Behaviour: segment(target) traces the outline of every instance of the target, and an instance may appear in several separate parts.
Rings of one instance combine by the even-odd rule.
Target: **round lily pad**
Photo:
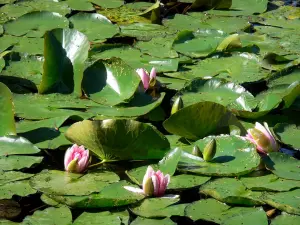
[[[273,129],[273,130],[281,142],[294,148],[295,149],[299,149],[300,151],[300,145],[299,141],[300,133],[300,127],[294,124],[280,123],[282,124],[277,124]]]
[[[271,193],[272,192],[266,193],[264,194],[261,199],[268,204],[278,209],[288,213],[300,215],[300,205],[299,203],[300,189],[298,189],[291,191],[287,192]]]
[[[133,225],[154,225],[152,224],[159,225],[175,225],[178,223],[174,223],[170,218],[158,219],[151,219],[139,217],[138,217],[130,224]]]
[[[292,225],[296,225],[298,224],[300,220],[300,216],[296,215],[286,214],[288,213],[282,213],[282,214],[276,217],[272,220],[271,225],[285,225],[287,224]]]
[[[290,156],[283,153],[277,152],[272,152],[262,158],[265,164],[267,169],[268,169],[277,176],[286,179],[296,180],[300,180],[300,161]]]
[[[0,199],[8,199],[12,198],[13,195],[22,196],[28,196],[28,195],[36,193],[36,189],[35,191],[29,184],[29,181],[27,180],[23,180],[25,181],[18,181],[5,184],[0,186]]]
[[[6,171],[14,170],[18,170],[26,168],[30,168],[37,164],[41,163],[43,159],[43,157],[31,156],[23,156],[15,155],[11,155],[9,156],[4,156],[0,157],[0,162],[1,170]]]
[[[95,225],[102,224],[113,225],[128,224],[129,216],[128,211],[118,212],[116,212],[112,213],[108,211],[103,211],[105,212],[93,213],[83,212],[74,222],[73,224],[76,225],[86,224]]]
[[[168,141],[156,128],[151,125],[131,120],[118,120],[109,119],[101,121],[91,121],[85,120],[81,122],[74,123],[67,131],[65,134],[69,140],[79,145],[83,145],[94,153],[100,158],[104,160],[124,160],[156,159],[162,158],[170,146]],[[116,143],[116,134],[119,140]]]
[[[70,173],[63,171],[58,171],[53,170],[49,171],[44,171],[38,174],[30,180],[30,183],[33,188],[47,194],[66,195],[88,195],[92,193],[96,193],[101,191],[102,189],[106,187],[112,183],[119,181],[119,177],[115,173],[109,172],[101,172],[89,173],[84,175],[80,174]]]
[[[241,181],[239,181],[234,178],[220,178],[208,182],[200,187],[200,192],[209,195],[218,200],[226,203],[244,205],[248,206],[257,205],[262,205],[263,203],[260,199],[261,193],[259,192],[253,192],[249,190],[246,189],[246,188]]]
[[[216,141],[216,154],[213,159],[209,162],[204,161],[198,157],[182,156],[181,160],[178,167],[179,171],[190,172],[210,176],[234,176],[246,174],[252,171],[257,168],[260,162],[260,157],[257,152],[255,146],[243,137],[237,136],[222,135],[220,136],[210,136],[200,140],[194,143],[196,145],[203,151],[204,148],[213,137]]]

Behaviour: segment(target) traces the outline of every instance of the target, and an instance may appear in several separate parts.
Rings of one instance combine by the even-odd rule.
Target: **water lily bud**
[[[147,71],[141,68],[140,68],[136,70],[137,74],[139,75],[143,85],[143,86],[146,91],[149,87],[149,83],[150,79],[148,73],[146,72]]]
[[[246,138],[256,145],[257,150],[262,153],[266,153],[274,151],[279,151],[279,146],[276,140],[270,130],[267,123],[264,123],[264,126],[257,122],[255,124],[255,128],[252,128],[247,130],[248,134],[247,133]]]
[[[193,148],[192,153],[193,155],[203,158],[203,155],[198,146],[195,145]]]
[[[65,154],[64,161],[65,170],[69,172],[80,173],[84,172],[87,168],[90,162],[89,153],[88,149],[87,151],[83,146],[79,146],[75,144],[72,147],[68,148]]]
[[[172,107],[171,111],[171,115],[175,113],[182,108],[183,108],[183,102],[181,97],[179,97],[181,96],[177,97]]]
[[[152,177],[151,177],[147,179],[145,183],[144,188],[143,190],[145,195],[148,196],[153,196],[154,192],[154,187],[152,179]]]
[[[212,139],[205,147],[203,151],[203,158],[205,161],[209,161],[212,160],[216,153],[216,143],[215,139]]]

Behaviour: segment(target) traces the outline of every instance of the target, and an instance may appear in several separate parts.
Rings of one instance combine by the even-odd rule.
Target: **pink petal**
[[[77,172],[80,173],[86,170],[89,164],[89,157],[84,156],[83,158],[82,156],[81,160],[80,158],[78,162]]]
[[[255,124],[255,128],[259,130],[270,140],[273,138],[266,128],[259,123],[257,121]]]
[[[155,173],[152,167],[150,166],[148,166],[145,174],[143,180],[142,186],[144,189],[145,184],[148,179],[148,178],[153,177],[151,176]]]
[[[159,192],[159,189],[160,185],[158,176],[155,174],[151,177],[152,179],[154,190],[153,196],[154,194],[154,196],[158,196]]]
[[[151,70],[150,75],[150,79],[155,79],[156,77],[156,69],[153,67]]]
[[[149,84],[150,80],[149,76],[145,70],[141,68],[139,69],[136,70],[136,71],[140,77],[141,80],[143,84],[145,90],[147,90],[149,88]]]
[[[67,171],[67,168],[69,164],[73,159],[72,158],[74,151],[73,145],[72,147],[68,148],[65,153],[64,160],[65,171],[66,169]]]

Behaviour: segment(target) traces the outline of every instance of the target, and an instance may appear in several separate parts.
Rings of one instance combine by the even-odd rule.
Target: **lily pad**
[[[170,182],[167,189],[170,190],[184,190],[186,189],[198,187],[203,184],[210,180],[211,177],[205,176],[196,175],[188,174],[181,174],[179,175],[178,175],[171,177]]]
[[[34,174],[24,173],[16,171],[11,171],[5,172],[1,171],[0,174],[0,186],[8,183],[21,180],[25,180],[33,176],[34,176]]]
[[[96,62],[85,70],[83,81],[83,90],[92,100],[105,105],[115,105],[124,102],[128,101],[133,95],[137,88],[140,82],[140,80],[137,74],[134,69],[129,66],[123,61],[117,58],[113,58],[109,60],[100,60]]]
[[[124,5],[124,1],[122,0],[113,0],[109,1],[103,0],[89,0],[91,3],[92,1],[92,3],[104,8],[117,8],[123,5]]]
[[[140,203],[136,205],[130,207],[130,210],[136,215],[148,218],[166,217],[175,216],[183,216],[184,214],[184,210],[187,205],[187,204],[176,204],[179,200],[179,196],[164,196],[166,197],[156,198],[149,198],[145,199]]]
[[[70,209],[67,207],[63,206],[58,208],[52,207],[48,208],[42,211],[35,211],[33,215],[29,216],[28,216],[23,220],[22,224],[34,224],[53,225],[70,225],[72,222],[72,215]]]
[[[89,173],[85,175],[79,174],[69,173],[62,171],[51,170],[49,171],[44,171],[38,174],[30,180],[30,184],[33,188],[49,195],[55,194],[56,195],[78,195],[76,196],[84,195],[88,195],[92,193],[96,193],[100,191],[112,183],[119,181],[119,177],[115,173],[109,172],[101,172]]]
[[[203,151],[204,148],[213,137],[216,141],[216,147],[217,145],[216,154],[211,162],[205,162],[202,158],[196,157],[191,157],[194,155],[182,155],[181,162],[179,163],[178,170],[186,172],[190,172],[203,175],[214,176],[234,176],[246,174],[256,169],[260,162],[260,156],[257,154],[255,146],[243,137],[237,136],[222,135],[220,136],[210,136],[200,140],[199,140],[193,144],[196,145]]]
[[[85,208],[83,209],[91,208],[95,208],[114,207],[128,205],[139,201],[145,197],[144,195],[136,193],[131,192],[125,189],[124,186],[131,186],[133,185],[123,180],[119,182],[112,184],[105,188],[98,194],[93,194],[85,196],[66,196],[50,195],[48,196],[56,201],[67,205],[71,207],[78,208]]]
[[[102,41],[108,38],[110,38],[117,34],[119,30],[118,26],[111,23],[111,21],[104,16],[100,14],[96,13],[84,13],[80,12],[80,13],[74,15],[69,19],[71,23],[72,23],[74,28],[86,35],[90,41],[96,42],[98,41]]]
[[[195,78],[190,82],[182,89],[178,93],[174,98],[180,95],[183,101],[185,107],[198,102],[207,101],[215,102],[222,105],[232,108],[236,110],[250,110],[256,107],[257,104],[254,96],[241,86],[237,84],[220,79],[214,78],[206,80],[199,78]]]
[[[94,11],[95,9],[92,4],[92,3],[87,0],[67,0],[67,3],[69,7],[73,10],[86,11]]]
[[[262,200],[273,207],[288,213],[300,215],[300,207],[299,203],[300,189],[298,189],[291,191],[287,192],[273,193],[266,193],[262,196]]]
[[[66,133],[66,137],[71,141],[80,145],[83,145],[94,153],[103,160],[121,160],[136,159],[134,160],[143,159],[157,159],[162,158],[164,154],[169,148],[169,142],[156,128],[150,125],[131,120],[116,120],[109,119],[101,121],[90,121],[86,120],[73,124]],[[115,141],[116,134],[118,137],[118,142]]]
[[[42,81],[39,87],[39,93],[43,94],[56,92],[63,93],[74,93],[79,97],[82,95],[81,84],[83,78],[84,64],[88,56],[89,44],[87,37],[83,34],[75,30],[69,29],[56,29],[46,33],[45,36],[44,46],[45,44],[44,54],[45,60],[44,60]]]
[[[277,176],[286,179],[296,180],[300,180],[300,161],[288,155],[278,152],[272,152],[262,158],[265,164],[267,169],[268,169]]]
[[[281,142],[294,148],[295,149],[300,149],[299,136],[300,138],[300,127],[298,127],[294,124],[280,123],[281,124],[277,124],[273,129],[275,133]]]
[[[170,218],[158,219],[150,219],[139,217],[138,217],[130,224],[133,225],[154,225],[152,224],[159,225],[175,225],[177,224],[173,222]]]
[[[256,191],[288,191],[292,189],[299,188],[300,188],[300,181],[294,180],[289,180],[283,179],[278,177],[273,174],[268,175],[255,177],[242,177],[241,180],[242,182],[248,189]]]
[[[30,187],[28,180],[23,180],[25,181],[18,181],[5,184],[0,186],[0,199],[8,199],[12,198],[13,195],[22,196],[27,196],[31,194],[35,194],[36,192],[37,191]]]
[[[21,36],[25,35],[28,37],[42,37],[47,30],[51,30],[57,28],[64,28],[68,27],[69,23],[69,21],[64,17],[58,13],[54,12],[50,12],[43,11],[39,12],[34,12],[26,14],[16,19],[17,20],[10,21],[4,24],[4,29],[6,34],[8,34],[16,36]]]
[[[39,153],[40,151],[39,149],[26,139],[22,137],[14,136],[3,136],[1,137],[0,138],[0,156],[18,155],[22,155]]]
[[[15,124],[13,107],[12,94],[9,88],[4,84],[0,82],[0,108],[2,109],[0,113],[0,125],[1,123],[0,132],[0,136],[2,136],[12,134],[16,134],[16,128]]]
[[[217,131],[218,128],[228,126],[234,119],[233,115],[223,106],[219,104],[211,102],[206,101],[193,104],[183,108],[172,115],[163,123],[164,128],[169,132],[183,137],[195,140],[202,138]]]
[[[182,150],[178,148],[174,148],[176,149],[172,150],[166,154],[162,160],[160,160],[158,164],[159,170],[165,174],[170,174],[168,175],[173,176],[176,171],[178,162],[179,162],[181,157],[182,151]]]
[[[293,225],[297,225],[300,219],[300,216],[288,214],[286,213],[282,213],[282,214],[276,217],[272,220],[271,225],[284,225],[288,223],[288,224]]]
[[[73,224],[76,225],[76,224],[79,225],[88,223],[92,225],[104,224],[111,225],[118,225],[123,224],[121,223],[127,224],[129,219],[129,215],[127,211],[121,212],[115,212],[113,213],[106,211],[102,212],[96,213],[91,213],[85,212],[80,215],[74,222]]]
[[[42,162],[43,158],[44,157],[27,156],[23,156],[14,155],[5,157],[7,156],[0,157],[0,162],[1,170],[6,171],[15,170],[19,170],[25,168],[29,168],[33,166]]]
[[[208,182],[200,187],[200,192],[204,194],[209,195],[218,200],[225,203],[243,205],[249,206],[256,205],[262,205],[263,203],[260,199],[261,193],[259,192],[253,192],[249,190],[246,189],[246,188],[241,181],[239,181],[234,178],[220,178]]]

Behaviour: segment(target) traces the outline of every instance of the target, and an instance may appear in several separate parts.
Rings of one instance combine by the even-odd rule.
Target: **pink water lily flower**
[[[130,191],[137,193],[141,193],[147,196],[152,196],[159,197],[163,196],[168,185],[170,181],[170,175],[168,174],[164,176],[164,175],[159,169],[156,173],[151,166],[148,166],[148,167],[143,179],[142,189],[126,186],[124,188]]]
[[[90,162],[89,151],[90,150],[85,150],[84,146],[79,146],[75,144],[72,147],[68,148],[65,154],[64,158],[64,162],[65,170],[69,172],[80,173],[84,172],[87,168]]]
[[[264,154],[267,153],[277,151],[279,151],[279,146],[275,138],[271,132],[269,128],[267,123],[264,122],[264,126],[261,124],[257,122],[255,124],[255,128],[249,129],[247,130],[248,134],[247,133],[246,138],[256,145],[257,151]]]
[[[150,86],[155,85],[156,75],[156,71],[154,67],[151,69],[150,76],[148,73],[145,69],[141,68],[137,69],[136,71],[138,75],[139,75],[142,82],[143,86],[145,90],[146,91],[149,87]]]

